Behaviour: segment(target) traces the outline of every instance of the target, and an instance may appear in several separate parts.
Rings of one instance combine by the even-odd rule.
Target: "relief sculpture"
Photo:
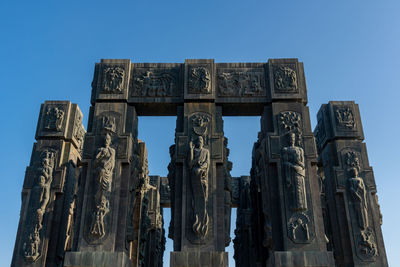
[[[264,91],[262,86],[264,77],[262,72],[223,72],[218,75],[218,82],[219,94],[222,96],[247,96],[262,95]]]
[[[32,199],[30,204],[31,208],[30,210],[31,214],[30,215],[33,221],[27,234],[27,239],[23,246],[25,260],[29,262],[34,262],[39,258],[41,253],[40,248],[41,238],[40,240],[41,231],[43,227],[43,218],[50,199],[50,189],[53,178],[53,172],[55,165],[55,152],[48,150],[42,152],[40,165],[37,169],[37,179],[32,191]]]
[[[92,214],[92,223],[90,227],[90,234],[97,239],[101,238],[105,236],[106,232],[104,221],[105,216],[109,213],[110,209],[110,196],[112,184],[112,180],[113,172],[115,164],[115,149],[111,147],[111,136],[106,133],[104,147],[100,147],[97,151],[96,156],[94,162],[95,169],[96,187],[96,192],[94,198],[94,210]]]
[[[44,117],[44,128],[43,126],[44,131],[61,131],[62,129],[63,122],[64,118],[64,110],[60,107],[52,107],[48,106]]]
[[[302,148],[296,145],[296,134],[292,132],[288,134],[288,146],[283,148],[282,155],[283,153],[283,161],[285,172],[285,177],[286,185],[292,192],[293,198],[291,210],[295,211],[307,210],[306,192],[305,183],[305,171],[304,152]],[[298,139],[301,139],[300,135]]]
[[[354,129],[356,125],[354,117],[352,110],[348,107],[337,107],[335,111],[335,114],[338,126],[348,129]]]
[[[123,91],[124,81],[125,71],[123,68],[119,67],[108,67],[104,69],[103,78],[103,93],[122,93]]]
[[[210,71],[205,67],[195,67],[190,69],[189,80],[189,93],[200,94],[210,94],[211,92],[211,78]]]
[[[283,65],[276,67],[274,71],[274,81],[275,89],[278,93],[285,92],[290,93],[294,93],[298,92],[298,84],[296,71],[291,68],[292,67],[286,66],[281,66]]]
[[[368,200],[367,198],[368,192],[367,188],[362,177],[359,176],[360,164],[360,160],[358,155],[355,151],[350,151],[345,154],[345,162],[347,167],[348,179],[348,189],[350,197],[357,223],[359,233],[355,233],[357,242],[357,255],[363,260],[372,261],[377,254],[377,249],[373,230],[369,227]]]
[[[133,78],[134,84],[134,89],[132,95],[135,96],[158,97],[176,96],[177,86],[177,79],[174,75],[164,72],[157,71],[147,71]]]
[[[208,149],[204,148],[203,139],[202,135],[196,138],[194,145],[190,140],[189,147],[189,153],[188,162],[190,173],[190,178],[192,189],[193,195],[193,199],[192,206],[194,213],[194,222],[192,226],[192,230],[198,238],[203,239],[207,235],[208,229],[208,225],[209,219],[207,211],[208,191],[208,177],[210,161],[210,154]]]

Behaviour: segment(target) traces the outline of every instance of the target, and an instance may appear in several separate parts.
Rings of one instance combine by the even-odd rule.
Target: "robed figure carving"
[[[366,198],[366,194],[367,194],[365,186],[363,179],[358,176],[358,172],[357,168],[350,168],[349,173],[350,177],[348,181],[349,181],[349,185],[350,193],[353,199],[354,209],[358,219],[358,223],[361,229],[364,230],[368,227],[368,214]]]
[[[296,211],[307,210],[306,194],[305,181],[305,177],[304,150],[300,147],[296,145],[296,134],[292,132],[288,134],[288,146],[283,148],[283,156],[285,172],[286,179],[286,183],[287,187],[291,188],[292,193],[293,197],[292,210]]]
[[[96,177],[97,185],[95,197],[95,208],[93,214],[93,219],[92,224],[90,230],[91,235],[101,239],[105,234],[104,218],[109,211],[109,205],[110,207],[109,199],[111,190],[112,180],[112,176],[115,164],[115,149],[111,147],[111,136],[107,133],[105,139],[104,147],[100,147],[97,151],[94,164],[96,169]]]
[[[207,235],[208,229],[208,225],[209,219],[207,211],[208,189],[208,175],[209,171],[210,159],[209,150],[203,147],[203,137],[199,135],[194,144],[190,140],[189,147],[188,165],[190,173],[190,179],[192,190],[193,195],[192,202],[192,207],[194,214],[193,219],[193,223],[192,227],[193,231],[198,238],[203,239]]]

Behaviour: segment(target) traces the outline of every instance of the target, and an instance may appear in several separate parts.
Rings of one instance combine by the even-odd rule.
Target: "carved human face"
[[[196,147],[198,148],[202,148],[204,144],[203,142],[203,138],[201,136],[197,139],[196,143]]]
[[[351,177],[358,177],[358,172],[357,168],[351,168],[349,172]]]
[[[289,136],[289,145],[292,146],[295,144],[296,137],[294,133],[290,133]]]

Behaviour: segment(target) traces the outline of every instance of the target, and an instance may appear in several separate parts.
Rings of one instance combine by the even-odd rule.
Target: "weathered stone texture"
[[[314,132],[317,138],[320,167],[324,182],[328,215],[326,219],[329,223],[328,234],[334,253],[337,266],[388,266],[381,229],[382,220],[377,197],[377,190],[372,169],[369,164],[363,133],[358,105],[351,101],[333,101],[323,105],[318,112],[318,124]]]
[[[42,105],[30,165],[27,169],[22,194],[21,217],[11,266],[51,266],[82,267],[86,266],[161,267],[165,248],[165,234],[163,208],[171,208],[171,220],[167,234],[174,242],[174,250],[171,254],[170,267],[203,266],[228,267],[228,255],[224,248],[231,243],[230,230],[231,207],[238,207],[234,242],[236,266],[325,266],[388,266],[380,226],[382,218],[377,200],[375,180],[367,157],[358,107],[352,102],[331,102],[320,109],[315,136],[311,131],[303,64],[296,59],[273,59],[260,63],[216,63],[211,59],[189,59],[182,63],[133,63],[125,59],[105,59],[95,65],[87,134],[82,124],[82,114],[77,105],[64,101],[47,101]],[[168,169],[168,177],[149,175],[146,144],[138,139],[138,116],[177,115],[175,141],[169,151],[171,159]],[[261,116],[261,130],[253,148],[250,175],[231,177],[232,164],[229,160],[228,140],[224,135],[223,116]]]

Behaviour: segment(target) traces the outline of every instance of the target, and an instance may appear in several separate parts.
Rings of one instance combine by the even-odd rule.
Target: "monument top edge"
[[[264,64],[267,63],[288,63],[301,62],[296,58],[282,58],[266,59],[268,60],[263,62],[257,61],[258,62],[240,61],[241,62],[233,61],[217,62],[216,63],[214,59],[199,59],[189,58],[191,59],[186,59],[182,62],[169,62],[165,61],[161,62],[148,61],[144,62],[139,62],[131,61],[131,59],[100,59],[100,63],[110,64],[115,63],[126,63],[141,64],[145,63],[160,64],[170,63],[171,64],[188,64],[209,63],[226,64],[239,63],[239,64],[248,63]]]

